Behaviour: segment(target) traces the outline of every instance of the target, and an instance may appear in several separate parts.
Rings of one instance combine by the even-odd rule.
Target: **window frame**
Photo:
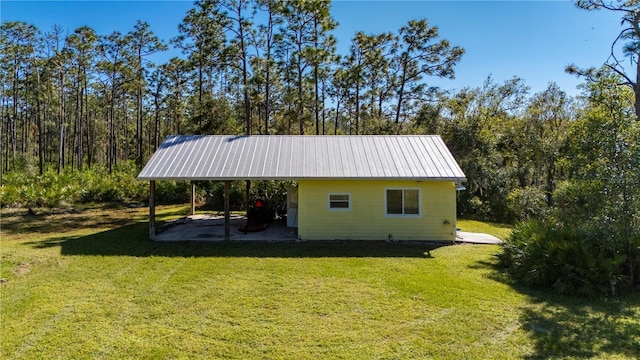
[[[420,218],[422,215],[422,196],[420,188],[406,187],[401,187],[397,188],[385,188],[384,193],[384,211],[385,217],[400,218]],[[392,214],[388,213],[388,191],[401,191],[402,197],[402,214]],[[418,195],[418,214],[406,214],[405,201],[405,190],[413,191],[417,191]]]
[[[328,210],[331,211],[347,211],[351,210],[352,206],[352,200],[351,193],[328,193],[327,200],[328,200],[327,205]],[[339,202],[344,204],[345,200],[331,200],[331,197],[336,195],[341,196],[347,196],[347,201],[346,199],[347,207],[332,207],[332,202]]]

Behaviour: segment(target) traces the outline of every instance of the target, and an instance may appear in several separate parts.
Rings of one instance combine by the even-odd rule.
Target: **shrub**
[[[518,188],[511,191],[507,197],[507,206],[512,214],[512,217],[519,220],[524,220],[532,218],[541,218],[548,210],[545,193],[539,186],[530,186],[523,188]]]
[[[460,217],[479,220],[484,221],[494,221],[503,220],[505,219],[498,216],[493,216],[492,209],[490,201],[483,202],[477,195],[469,199],[465,199],[463,194],[458,200],[457,205],[458,212]]]
[[[207,208],[218,211],[224,211],[224,183],[220,182],[202,182],[201,185],[206,194]],[[232,181],[230,189],[230,210],[244,210],[244,182],[238,181]]]
[[[601,183],[596,181],[562,181],[558,183],[553,195],[555,206],[553,210],[555,219],[567,224],[583,224],[599,216],[603,203],[607,200],[603,197],[600,189],[605,186]]]
[[[252,198],[259,198],[264,199],[269,202],[274,209],[286,209],[287,193],[288,188],[295,187],[295,182],[291,181],[262,180],[253,182],[251,194]]]
[[[81,171],[70,169],[66,169],[59,174],[53,169],[46,170],[42,176],[27,172],[14,171],[3,175],[0,197],[0,206],[49,207],[55,207],[67,204],[96,202],[100,203],[113,202],[145,201],[148,197],[148,186],[146,182],[135,180],[138,170],[133,162],[126,162],[116,166],[110,174],[106,167],[98,165]]]
[[[156,183],[156,200],[158,204],[167,204],[184,203],[190,201],[190,183],[187,181],[160,181]]]
[[[510,236],[503,245],[502,251],[498,254],[499,264],[509,272],[515,280],[532,287],[551,288],[560,294],[590,296],[605,295],[609,293],[615,293],[617,289],[621,289],[628,285],[628,277],[624,275],[625,256],[619,253],[610,251],[604,247],[599,245],[597,239],[588,238],[588,235],[574,229],[554,226],[551,222],[545,222],[534,220],[529,220],[516,225]]]

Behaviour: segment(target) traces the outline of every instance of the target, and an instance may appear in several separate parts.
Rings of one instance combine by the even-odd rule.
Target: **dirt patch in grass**
[[[17,277],[23,276],[29,273],[31,269],[31,267],[29,264],[22,262],[21,261],[13,270],[13,274]]]
[[[31,270],[31,265],[23,259],[12,254],[3,254],[0,258],[0,283],[5,283],[12,279],[22,277],[27,275]]]

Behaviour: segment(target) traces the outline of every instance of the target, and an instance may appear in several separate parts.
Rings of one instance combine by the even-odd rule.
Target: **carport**
[[[287,225],[298,229],[297,237],[286,234],[289,238],[303,240],[444,240],[453,241],[455,237],[455,193],[461,182],[466,180],[463,172],[440,137],[433,135],[327,136],[295,135],[242,136],[222,135],[174,135],[166,138],[140,173],[137,179],[149,181],[149,237],[154,240],[206,240],[207,232],[168,236],[166,228],[157,229],[155,219],[156,181],[174,180],[191,182],[190,215],[182,225],[206,224],[211,229],[224,228],[223,240],[233,240],[238,234],[231,226],[241,220],[231,217],[230,206],[231,181],[288,180],[297,182],[297,188],[288,190],[287,221],[296,219]],[[224,183],[222,216],[205,218],[195,216],[195,185],[196,181],[219,181]],[[210,240],[216,240],[218,235],[212,235]]]
[[[290,160],[293,152],[291,141],[282,141],[282,137],[256,136],[222,136],[174,135],[166,138],[140,173],[137,180],[149,180],[149,236],[151,240],[166,241],[197,240],[265,240],[265,234],[273,235],[278,239],[295,240],[295,232],[287,231],[275,224],[276,231],[272,230],[266,233],[250,233],[240,232],[238,228],[245,218],[231,215],[230,206],[230,193],[231,181],[248,180],[295,180],[297,177],[291,175],[299,172]],[[171,222],[160,228],[156,228],[156,181],[172,181],[190,181],[190,215],[186,218]],[[195,215],[195,185],[197,181],[220,181],[224,183],[224,209],[222,215]],[[221,237],[220,228],[225,229]]]

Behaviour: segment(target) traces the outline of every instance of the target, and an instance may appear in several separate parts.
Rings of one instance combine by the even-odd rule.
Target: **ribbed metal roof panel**
[[[321,179],[381,179],[446,180],[463,181],[466,177],[441,138],[433,135],[393,136],[232,136],[221,135],[211,136],[174,135],[166,138],[138,176],[139,180],[192,180]]]

